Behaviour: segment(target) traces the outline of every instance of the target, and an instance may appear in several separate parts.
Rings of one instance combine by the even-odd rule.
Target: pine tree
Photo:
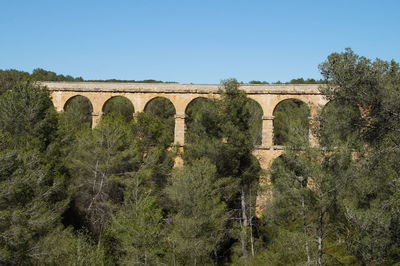
[[[172,175],[169,185],[166,188],[167,195],[172,204],[172,210],[170,221],[171,231],[167,237],[171,250],[174,255],[174,263],[182,264],[201,265],[212,263],[213,259],[215,262],[221,254],[218,254],[219,246],[226,236],[225,226],[228,217],[225,204],[221,200],[222,196],[216,174],[216,168],[206,159],[201,159],[195,161],[181,169],[177,169]]]
[[[108,238],[117,240],[119,244],[118,251],[122,256],[113,258],[127,265],[137,264],[144,265],[156,265],[161,263],[165,253],[163,242],[164,233],[162,209],[158,206],[157,199],[147,188],[143,181],[143,177],[139,175],[135,175],[132,180],[126,182],[127,186],[124,194],[125,199],[123,205],[113,217],[112,222],[107,230]]]
[[[45,89],[29,83],[22,83],[0,96],[0,170],[0,263],[14,265],[35,264],[45,256],[37,246],[50,234],[62,226],[61,222],[62,216],[69,202],[68,193],[63,173],[59,171],[59,167],[55,164],[57,158],[50,158],[49,149],[56,138],[57,118],[48,93]]]

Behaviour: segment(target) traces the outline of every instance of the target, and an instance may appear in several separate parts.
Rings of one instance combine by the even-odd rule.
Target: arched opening
[[[352,106],[341,104],[335,101],[329,101],[324,107],[321,112],[320,117],[320,145],[326,147],[334,147],[341,143],[345,142],[354,144],[356,143],[360,128],[362,128],[363,122],[359,108],[356,106]]]
[[[102,111],[105,116],[110,114],[112,113],[117,114],[124,118],[127,122],[131,121],[133,119],[134,109],[133,105],[130,100],[125,97],[121,96],[114,96],[107,100],[103,106]]]
[[[217,107],[215,101],[203,97],[199,97],[192,100],[187,106],[185,111],[186,117],[185,124],[186,122],[186,143],[189,143],[193,141],[196,141],[197,137],[207,136],[212,137],[221,137],[221,132],[219,132],[219,125],[218,127],[219,119]]]
[[[144,109],[145,112],[150,113],[155,116],[159,118],[164,124],[166,127],[168,131],[168,135],[169,135],[172,143],[173,140],[175,124],[175,119],[174,117],[176,113],[176,110],[172,102],[168,99],[164,97],[157,97],[152,99],[146,104],[146,105]]]
[[[75,128],[82,129],[91,128],[92,122],[92,117],[93,107],[90,101],[87,97],[81,95],[77,95],[72,97],[68,99],[63,108],[65,116],[65,122]]]
[[[262,108],[258,102],[252,99],[248,98],[246,104],[246,108],[249,110],[250,116],[249,122],[250,126],[250,133],[253,140],[253,145],[261,145],[262,143],[262,122],[263,112]]]
[[[274,145],[287,145],[289,142],[299,144],[303,144],[308,143],[309,139],[309,123],[308,119],[310,114],[310,109],[305,103],[300,100],[296,99],[288,99],[280,102],[275,108],[273,114],[274,118],[273,125],[274,140],[273,141]]]

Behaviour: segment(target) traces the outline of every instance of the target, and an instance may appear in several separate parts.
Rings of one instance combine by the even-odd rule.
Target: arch
[[[175,106],[171,100],[165,97],[161,96],[156,96],[148,101],[145,105],[144,110],[145,112],[149,112],[161,118],[165,118],[172,117],[176,114],[176,110]]]
[[[149,100],[146,104],[144,108],[144,112],[150,113],[155,116],[159,118],[161,122],[165,125],[169,139],[170,139],[172,143],[174,139],[175,125],[175,118],[176,110],[174,105],[171,101],[171,100],[165,97],[159,96],[158,96]]]
[[[203,103],[208,102],[212,102],[212,99],[207,97],[199,96],[197,97],[196,97],[190,100],[187,104],[185,108],[185,114],[187,115],[190,110],[190,108],[194,105],[192,104],[197,104],[202,102]]]
[[[207,134],[215,136],[218,135],[217,128],[218,118],[217,113],[217,109],[215,103],[212,99],[204,97],[196,97],[189,102],[186,106],[185,112],[186,124],[187,133],[189,142],[191,138],[195,135],[202,134]]]
[[[263,117],[264,113],[261,105],[256,100],[249,98],[247,98],[246,107],[248,110],[250,114],[250,133],[252,137],[254,146],[255,145],[260,145],[262,144],[263,124]]]
[[[300,141],[300,143],[308,143],[309,139],[309,118],[311,110],[309,106],[303,101],[299,99],[293,98],[289,98],[279,102],[274,108],[273,113],[274,120],[273,121],[273,145],[283,145],[287,144],[290,140]]]
[[[69,105],[75,101],[84,102],[84,101],[89,103],[90,105],[90,109],[92,113],[93,111],[93,105],[89,99],[88,97],[81,95],[75,95],[69,98],[68,98],[63,107],[63,111],[66,111],[67,107],[68,109],[68,105]]]
[[[69,124],[75,128],[79,128],[83,129],[86,128],[90,128],[92,124],[92,119],[93,107],[91,101],[87,97],[80,95],[76,95],[69,98],[65,103],[63,109]]]
[[[131,101],[127,98],[123,96],[117,95],[118,96],[113,96],[106,101],[103,105],[102,107],[102,111],[103,115],[107,115],[111,113],[116,113],[122,116],[126,121],[130,121],[133,117],[134,112],[135,110],[133,105]]]

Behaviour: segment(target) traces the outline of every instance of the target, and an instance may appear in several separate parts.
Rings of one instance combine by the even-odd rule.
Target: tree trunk
[[[307,237],[308,237],[308,233],[306,217],[305,207],[304,196],[302,196],[301,201],[302,208],[303,224],[303,233],[304,233],[306,237],[305,242],[305,247],[307,259],[307,266],[310,266],[311,264],[311,260],[309,250],[309,245]]]
[[[249,190],[249,218],[250,234],[251,252],[253,258],[255,254],[254,249],[254,245],[253,228],[253,222],[252,224],[253,216],[251,212],[252,210],[252,206],[251,204],[252,200],[251,187]]]
[[[323,213],[324,212],[320,211],[318,219],[317,237],[318,247],[318,258],[317,265],[319,266],[323,266]]]
[[[246,245],[247,239],[247,234],[248,220],[246,210],[245,191],[244,186],[242,186],[241,193],[241,205],[242,217],[241,228],[242,226],[241,239],[242,255],[245,259],[246,258],[248,257],[248,253]]]

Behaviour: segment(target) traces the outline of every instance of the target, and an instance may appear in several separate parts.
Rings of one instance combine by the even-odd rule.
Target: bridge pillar
[[[184,145],[185,126],[185,114],[176,114],[175,117],[175,123],[174,138],[174,142],[175,144]]]
[[[92,128],[95,128],[98,124],[101,118],[102,114],[101,112],[92,112]]]
[[[273,144],[273,121],[274,117],[272,116],[263,116],[262,127],[262,147],[265,148],[272,148]]]
[[[310,117],[309,118],[309,142],[312,147],[315,147],[319,145],[319,141],[317,135],[316,135],[319,129],[320,125],[318,118],[316,116],[312,116]]]

